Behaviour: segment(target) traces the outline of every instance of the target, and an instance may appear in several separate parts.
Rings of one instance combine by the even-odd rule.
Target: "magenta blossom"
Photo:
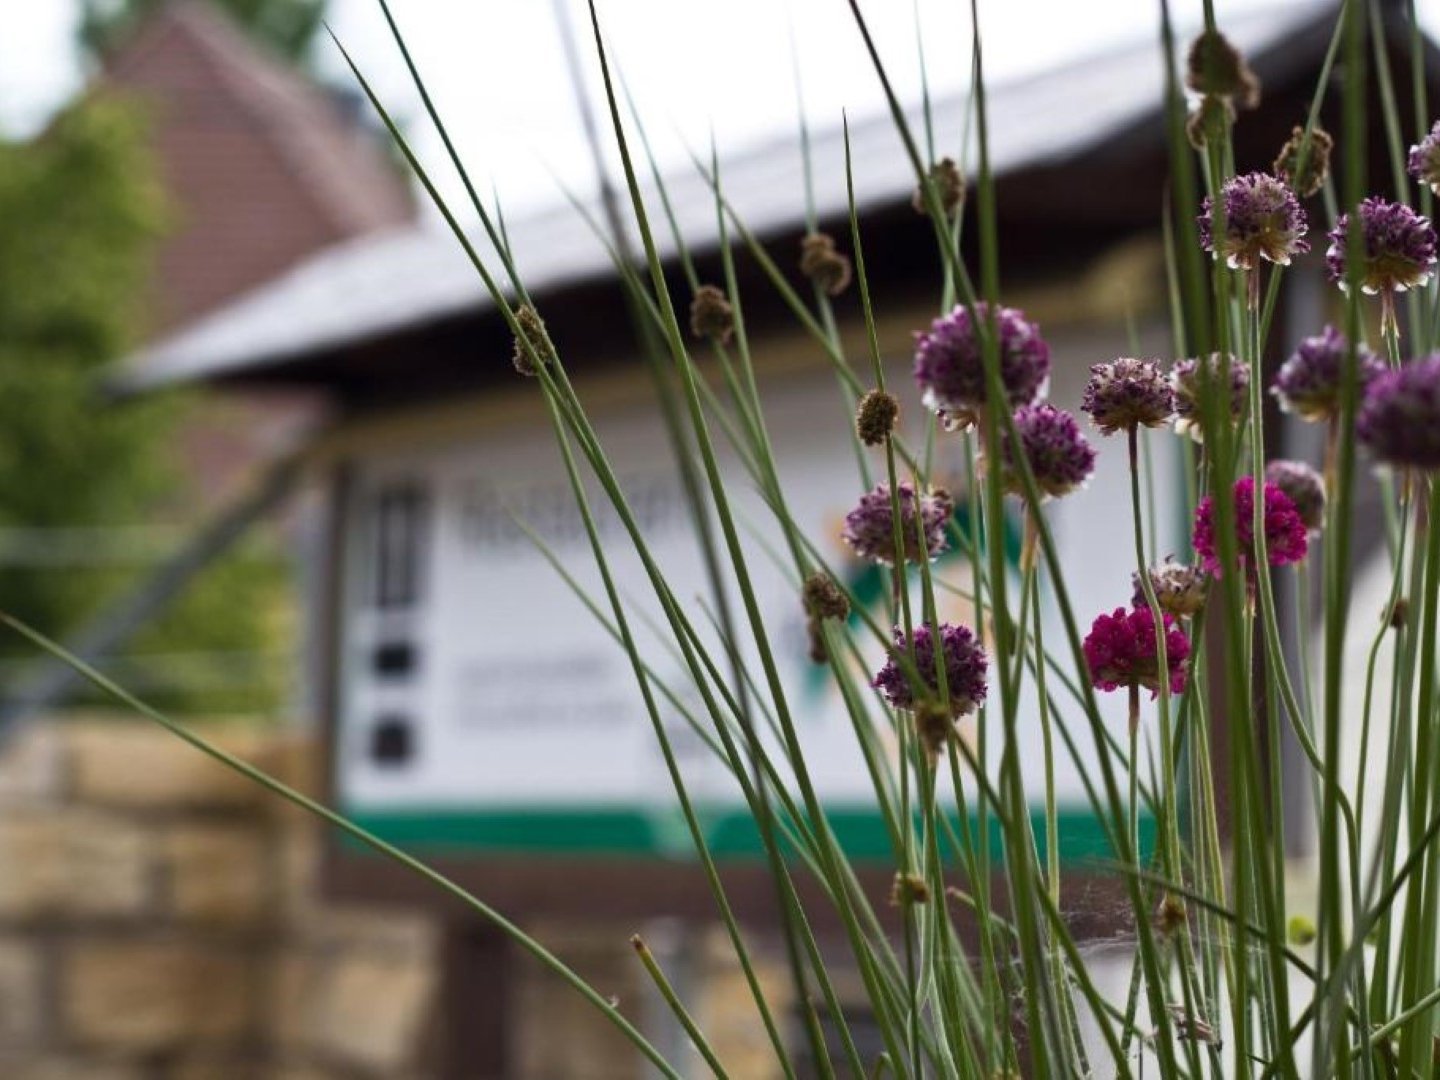
[[[1307,552],[1307,529],[1304,519],[1292,500],[1275,484],[1267,482],[1263,485],[1263,511],[1264,533],[1268,562],[1272,567],[1303,561]],[[1245,476],[1236,481],[1233,491],[1238,560],[1248,577],[1253,575],[1254,542],[1255,481],[1253,476]],[[1207,495],[1196,508],[1193,536],[1193,544],[1204,568],[1217,578],[1222,577],[1223,565],[1216,535],[1214,500]]]
[[[1102,691],[1143,687],[1157,695],[1161,684],[1155,622],[1148,606],[1117,608],[1112,613],[1098,615],[1082,646],[1094,687]],[[1171,693],[1180,694],[1185,688],[1187,675],[1186,662],[1190,654],[1190,641],[1174,617],[1165,612],[1164,621],[1167,682]]]

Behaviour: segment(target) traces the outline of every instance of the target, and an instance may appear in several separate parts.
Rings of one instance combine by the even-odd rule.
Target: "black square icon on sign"
[[[372,758],[378,765],[397,766],[407,763],[414,756],[415,744],[414,728],[411,721],[401,716],[386,716],[377,721],[371,733],[370,752]]]

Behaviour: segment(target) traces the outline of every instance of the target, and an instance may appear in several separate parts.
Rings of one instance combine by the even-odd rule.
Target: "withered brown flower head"
[[[1186,86],[1195,93],[1227,99],[1239,108],[1252,109],[1258,106],[1260,98],[1260,81],[1237,48],[1221,32],[1207,30],[1199,35],[1191,45],[1187,59]]]
[[[952,158],[946,156],[930,167],[928,177],[935,190],[942,209],[947,217],[953,217],[963,205],[966,194],[966,183],[960,168]],[[924,215],[928,212],[923,185],[917,185],[912,197],[912,208],[919,214]]]
[[[723,344],[729,341],[734,331],[734,311],[724,292],[718,287],[711,285],[702,285],[696,290],[690,309],[690,324],[692,333],[698,338],[712,338]]]
[[[1320,191],[1329,173],[1331,155],[1334,143],[1333,138],[1323,129],[1318,126],[1311,128],[1307,142],[1304,127],[1295,126],[1291,137],[1283,146],[1273,165],[1275,175],[1286,181],[1300,198],[1308,198]]]
[[[523,304],[513,312],[520,331],[514,340],[513,365],[520,374],[533,377],[537,374],[536,357],[542,363],[548,363],[554,351],[543,321],[534,308],[527,304]]]
[[[847,288],[853,277],[851,259],[837,250],[832,236],[816,231],[801,238],[800,271],[829,296],[837,296]]]
[[[890,438],[898,419],[899,411],[898,401],[889,393],[873,388],[859,402],[856,415],[856,433],[863,444],[873,446],[880,445]]]

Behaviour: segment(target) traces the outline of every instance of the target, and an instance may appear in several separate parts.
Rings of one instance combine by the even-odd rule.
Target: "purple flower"
[[[1440,121],[1437,121],[1428,134],[1417,144],[1411,147],[1408,158],[1408,173],[1418,181],[1428,186],[1434,194],[1440,194]]]
[[[1143,686],[1157,695],[1161,684],[1155,622],[1149,607],[1116,608],[1113,613],[1098,615],[1082,646],[1093,685],[1104,692]],[[1171,693],[1182,693],[1186,683],[1186,662],[1190,653],[1190,642],[1173,617],[1162,612],[1165,634],[1167,681]]]
[[[1305,338],[1278,371],[1272,390],[1284,410],[1306,420],[1319,421],[1331,419],[1338,414],[1342,372],[1348,345],[1346,338],[1332,326],[1327,325],[1320,335]],[[1362,344],[1356,347],[1360,392],[1386,367]]]
[[[1157,603],[1163,612],[1180,617],[1194,616],[1204,607],[1208,582],[1207,576],[1201,567],[1176,563],[1171,556],[1164,561],[1147,569]],[[1133,594],[1132,605],[1136,607],[1147,607],[1146,601],[1138,573],[1132,573]]]
[[[1426,284],[1436,263],[1436,235],[1428,219],[1403,204],[1371,196],[1360,203],[1358,211],[1362,231],[1363,253],[1358,277],[1363,292],[1368,295],[1400,293]],[[1329,236],[1330,243],[1326,256],[1329,277],[1344,289],[1348,288],[1347,271],[1349,215],[1341,215]]]
[[[1263,485],[1263,523],[1268,562],[1272,567],[1301,561],[1307,553],[1307,528],[1295,504],[1275,484],[1267,482]],[[1255,480],[1253,476],[1244,476],[1235,482],[1233,493],[1238,562],[1248,577],[1253,575],[1254,541]],[[1193,535],[1193,545],[1205,569],[1217,578],[1222,577],[1223,565],[1216,535],[1215,511],[1213,497],[1207,495],[1196,508]]]
[[[1282,459],[1272,461],[1267,464],[1265,475],[1266,484],[1275,486],[1290,499],[1310,534],[1319,533],[1323,527],[1326,502],[1325,482],[1316,470],[1303,462]]]
[[[1307,227],[1306,217],[1293,191],[1282,181],[1266,173],[1255,172],[1231,178],[1223,184],[1220,192],[1225,217],[1223,238],[1213,236],[1212,199],[1206,197],[1199,220],[1201,241],[1206,249],[1223,258],[1231,269],[1255,270],[1263,259],[1279,265],[1288,265],[1293,255],[1309,251],[1309,246],[1304,237]]]
[[[1059,498],[1085,483],[1094,470],[1096,454],[1084,437],[1073,415],[1046,403],[1021,408],[1013,415],[1022,450],[1038,487],[1047,496]],[[1015,459],[1013,444],[1007,432],[1001,432],[1000,466],[1005,488],[1015,494],[1024,494],[1021,471]]]
[[[1172,388],[1155,360],[1121,358],[1111,362],[1092,365],[1090,378],[1085,388],[1082,407],[1105,436],[1138,427],[1158,427],[1167,423],[1173,412],[1174,405]]]
[[[1356,436],[1377,459],[1390,465],[1430,471],[1440,469],[1440,353],[1435,353],[1394,370],[1386,370],[1370,382],[1356,418]]]
[[[917,334],[914,373],[927,407],[934,409],[948,428],[962,430],[974,425],[985,407],[987,398],[981,339],[975,324],[988,325],[988,304],[981,302],[974,304],[974,321],[965,305],[957,305],[951,313],[935,320],[928,333]],[[1043,390],[1050,368],[1049,349],[1035,324],[1026,320],[1019,310],[1002,306],[996,310],[995,323],[999,341],[999,372],[1009,409],[1032,403]]]
[[[906,480],[897,485],[905,562],[935,558],[947,548],[946,526],[953,512],[953,503],[949,494],[941,488],[918,496],[913,485]],[[855,508],[846,515],[842,539],[862,558],[888,565],[895,561],[894,517],[891,491],[888,484],[881,483],[861,497]],[[924,531],[924,551],[920,547],[916,517],[917,511]]]
[[[973,711],[984,701],[987,690],[986,676],[987,660],[985,652],[970,629],[942,622],[939,629],[951,715],[957,718]],[[894,647],[886,663],[870,682],[896,709],[915,709],[917,701],[911,679],[907,672],[912,646],[901,627],[894,628]],[[934,635],[929,624],[915,627],[913,638],[914,667],[922,686],[938,699],[939,691]]]
[[[1191,435],[1200,438],[1203,413],[1201,404],[1208,374],[1211,393],[1217,395],[1225,388],[1216,384],[1222,375],[1222,356],[1216,353],[1209,356],[1203,367],[1199,359],[1186,359],[1175,362],[1170,376],[1177,430]],[[1248,364],[1232,355],[1228,360],[1229,411],[1232,421],[1239,421],[1247,405],[1250,382],[1250,369]]]

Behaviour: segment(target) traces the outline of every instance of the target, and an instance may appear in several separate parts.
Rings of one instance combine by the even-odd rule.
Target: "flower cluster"
[[[1430,471],[1440,469],[1440,352],[1410,363],[1398,369],[1384,371],[1370,382],[1356,418],[1356,436],[1377,460],[1393,466]]]
[[[1341,382],[1345,359],[1349,345],[1345,336],[1328,324],[1320,334],[1303,339],[1295,351],[1280,368],[1271,389],[1283,410],[1306,420],[1319,421],[1333,419],[1339,412]],[[1363,343],[1356,346],[1357,376],[1362,393],[1371,380],[1384,370],[1384,366]]]
[[[916,626],[910,639],[900,627],[894,628],[894,647],[888,661],[873,678],[871,684],[896,709],[915,709],[918,703],[911,677],[906,671],[910,657],[914,658],[914,672],[927,692],[923,700],[937,701],[940,693],[937,665],[936,635],[929,625]],[[987,690],[986,674],[987,656],[971,630],[963,626],[942,623],[939,627],[939,652],[944,664],[945,683],[952,719],[973,712],[984,701]]]
[[[1277,485],[1267,482],[1263,484],[1263,531],[1268,562],[1273,567],[1302,561],[1307,553],[1307,527],[1294,503]],[[1246,475],[1235,482],[1233,494],[1237,555],[1240,566],[1251,577],[1255,561],[1255,477]],[[1207,495],[1196,508],[1192,542],[1204,568],[1217,578],[1222,576],[1224,566],[1217,537],[1216,512],[1213,497]]]
[[[1169,382],[1155,361],[1131,358],[1121,358],[1111,362],[1092,365],[1081,406],[1104,435],[1141,427],[1159,427],[1168,422],[1174,410],[1174,396]]]
[[[1080,431],[1078,423],[1072,415],[1047,403],[1042,403],[1017,409],[1013,419],[1020,447],[1038,488],[1048,497],[1060,497],[1083,485],[1094,471],[1096,454]],[[1024,488],[1013,442],[1007,432],[1002,432],[999,466],[1004,487],[1012,493],[1023,495]]]
[[[1231,269],[1256,270],[1262,260],[1287,266],[1294,255],[1308,251],[1310,247],[1304,238],[1307,228],[1306,217],[1294,192],[1282,181],[1269,174],[1255,172],[1231,178],[1223,184],[1220,194],[1224,215],[1223,235],[1215,235],[1214,208],[1210,197],[1205,199],[1199,221],[1202,244],[1218,258],[1223,257]]]
[[[896,560],[894,502],[899,503],[904,562],[933,559],[945,550],[948,543],[946,528],[954,509],[951,497],[942,489],[918,494],[913,484],[903,480],[898,486],[894,500],[888,484],[881,483],[864,495],[846,517],[842,537],[855,553],[865,559],[888,566]],[[919,533],[923,529],[924,538],[923,550]]]
[[[1179,564],[1170,557],[1160,564],[1146,569],[1158,605],[1163,612],[1179,617],[1188,617],[1197,614],[1204,606],[1209,578],[1201,567]],[[1136,607],[1148,607],[1139,574],[1132,573],[1133,590],[1132,605]]]
[[[1238,421],[1243,415],[1247,403],[1250,383],[1250,369],[1248,364],[1232,356],[1228,358],[1228,363],[1216,352],[1203,361],[1196,359],[1179,360],[1173,365],[1170,376],[1177,430],[1200,438],[1203,413],[1202,406],[1207,380],[1211,385],[1211,394],[1218,394],[1226,388],[1216,384],[1228,368],[1228,407],[1232,421]]]
[[[1371,196],[1361,202],[1357,210],[1361,236],[1361,263],[1356,272],[1362,291],[1368,295],[1390,295],[1425,285],[1436,263],[1436,235],[1428,219],[1403,204]],[[1329,235],[1330,244],[1326,256],[1329,277],[1345,289],[1349,287],[1348,258],[1350,215],[1342,214]]]
[[[1291,501],[1309,533],[1314,534],[1320,532],[1323,527],[1326,502],[1326,493],[1324,480],[1314,468],[1302,462],[1287,460],[1275,460],[1266,465],[1265,484],[1275,486]]]
[[[1156,627],[1152,613],[1146,605],[1127,609],[1117,607],[1112,613],[1098,615],[1082,645],[1092,683],[1098,690],[1106,691],[1144,687],[1158,695],[1163,677],[1171,693],[1182,693],[1186,684],[1186,663],[1190,654],[1190,641],[1171,614],[1163,613],[1166,669],[1162,676],[1158,656]]]
[[[1417,144],[1410,148],[1407,165],[1410,175],[1430,188],[1433,193],[1440,194],[1440,121],[1437,121],[1426,136]]]
[[[929,332],[917,335],[914,373],[927,407],[934,409],[949,429],[964,429],[975,425],[987,402],[985,371],[979,327],[991,325],[988,304],[980,302],[971,310],[962,305],[933,322]],[[1014,308],[1000,307],[995,310],[993,323],[999,346],[999,374],[1008,407],[1013,408],[1032,403],[1044,390],[1050,367],[1049,349],[1036,326]]]

